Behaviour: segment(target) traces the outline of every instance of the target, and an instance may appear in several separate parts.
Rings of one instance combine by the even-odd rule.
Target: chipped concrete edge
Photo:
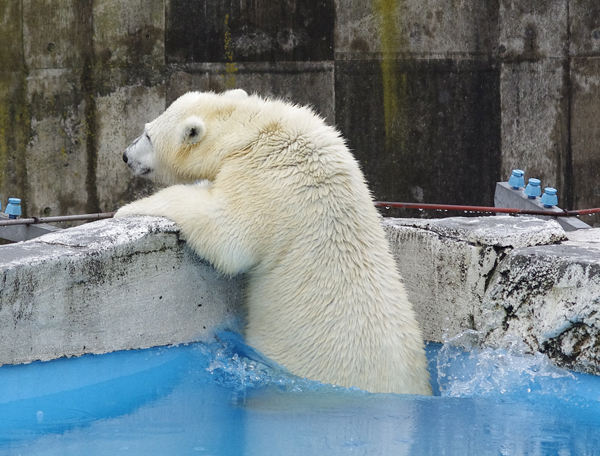
[[[207,337],[214,328],[235,324],[241,314],[242,279],[224,277],[190,251],[179,237],[178,227],[163,218],[141,217],[122,220],[104,220],[44,236],[32,241],[0,247],[0,363],[20,363],[60,357],[187,342]],[[596,316],[600,303],[600,229],[566,234],[556,222],[524,217],[499,216],[476,218],[465,217],[429,220],[419,219],[381,219],[426,340],[441,342],[467,330],[477,330],[482,345],[501,346],[514,335],[525,341],[531,350],[545,352],[560,365],[585,372],[600,373],[598,321]]]

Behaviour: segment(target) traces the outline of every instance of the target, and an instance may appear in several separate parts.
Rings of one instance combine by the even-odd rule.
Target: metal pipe
[[[547,216],[558,217],[568,217],[600,213],[600,208],[566,211],[567,210],[555,211],[533,210],[525,209],[505,208],[478,206],[448,205],[438,204],[409,203],[395,202],[378,202],[374,202],[376,207],[417,209],[432,210],[443,210],[485,213],[498,213]]]
[[[569,211],[563,210],[561,212],[555,211],[531,210],[523,209],[457,205],[433,204],[394,202],[382,202],[378,201],[374,203],[376,207],[417,209],[428,210],[460,211],[465,212],[490,213],[520,214],[525,215],[536,215],[556,217],[570,217],[600,213],[600,208],[595,208]],[[85,214],[65,216],[20,218],[16,219],[0,220],[0,226],[25,225],[57,222],[106,219],[114,216],[115,212],[109,212],[105,213]]]
[[[91,220],[97,220],[111,218],[114,216],[115,212],[86,214],[64,216],[44,217],[36,217],[4,220],[0,220],[0,226],[23,225],[70,221]]]

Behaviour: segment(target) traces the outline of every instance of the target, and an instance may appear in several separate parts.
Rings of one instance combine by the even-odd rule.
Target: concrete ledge
[[[523,217],[498,216],[500,217],[452,218],[428,220],[416,219],[384,219],[383,224],[391,244],[391,248],[420,322],[425,340],[441,342],[447,337],[451,337],[467,329],[477,329],[483,326],[481,303],[498,266],[510,251],[517,248],[557,243],[565,239],[564,232],[556,222]]]
[[[227,279],[196,257],[179,238],[175,224],[159,218],[105,220],[43,236],[34,240],[0,247],[0,364],[24,363],[61,357],[180,343],[200,339],[217,325],[222,325],[232,321],[239,309],[241,290],[240,279]]]
[[[518,249],[510,253],[498,268],[482,303],[485,326],[481,327],[485,345],[503,345],[507,335],[515,335],[526,342],[532,351],[540,351],[546,353],[560,365],[575,370],[600,375],[600,229],[591,229],[580,232],[569,233],[569,241],[561,245]]]
[[[201,339],[217,326],[233,325],[241,313],[242,279],[224,277],[193,254],[179,238],[177,226],[163,219],[146,217],[133,219],[105,220],[47,235],[32,241],[0,247],[0,363],[22,363],[36,360],[178,343]],[[426,339],[439,342],[469,329],[477,331],[482,345],[505,346],[516,336],[526,342],[531,350],[545,352],[559,364],[576,370],[600,374],[600,321],[600,229],[565,233],[556,222],[533,218],[501,216],[476,218],[420,219],[386,219],[382,221]]]

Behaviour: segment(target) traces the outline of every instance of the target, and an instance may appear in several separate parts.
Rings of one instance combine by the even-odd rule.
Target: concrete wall
[[[105,220],[43,236],[31,241],[0,247],[0,364],[29,362],[35,360],[186,342],[201,339],[220,327],[235,327],[241,314],[242,277],[226,278],[194,255],[179,238],[176,226],[164,219],[147,217],[133,219]],[[600,316],[600,229],[565,233],[556,222],[506,216],[478,218],[452,218],[437,220],[405,219],[384,219],[383,224],[426,340],[440,342],[472,329],[469,335],[485,346],[511,345],[516,338],[524,341],[532,352],[545,352],[559,365],[600,375]]]
[[[241,278],[227,279],[197,257],[179,239],[178,230],[173,223],[157,218],[147,218],[143,224],[132,220],[106,220],[42,236],[34,240],[0,247],[0,364],[19,363],[92,353],[103,353],[127,349],[188,342],[213,333],[216,326],[233,325],[241,310]]]
[[[189,89],[220,91],[234,86],[311,105],[342,131],[363,166],[377,199],[492,205],[495,182],[506,179],[515,166],[559,189],[561,207],[576,208],[600,206],[600,156],[596,147],[600,139],[600,80],[598,76],[600,49],[600,4],[595,0],[390,0],[254,1],[114,0],[0,1],[2,23],[0,57],[0,195],[22,197],[26,215],[57,215],[112,210],[134,198],[152,191],[150,183],[132,177],[121,161],[121,151],[139,134],[144,123],[158,115],[175,98]]]

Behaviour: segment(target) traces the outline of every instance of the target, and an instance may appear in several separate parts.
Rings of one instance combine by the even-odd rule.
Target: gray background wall
[[[111,210],[152,190],[149,183],[132,177],[122,162],[120,153],[141,131],[143,124],[160,114],[170,102],[189,89],[221,91],[234,86],[311,105],[342,131],[363,167],[376,198],[386,200],[492,205],[495,181],[507,179],[512,168],[519,167],[559,190],[560,206],[571,208],[600,207],[600,122],[600,2],[594,0],[228,0],[0,0],[0,194],[4,205],[8,196],[22,197],[27,215],[58,215]]]

